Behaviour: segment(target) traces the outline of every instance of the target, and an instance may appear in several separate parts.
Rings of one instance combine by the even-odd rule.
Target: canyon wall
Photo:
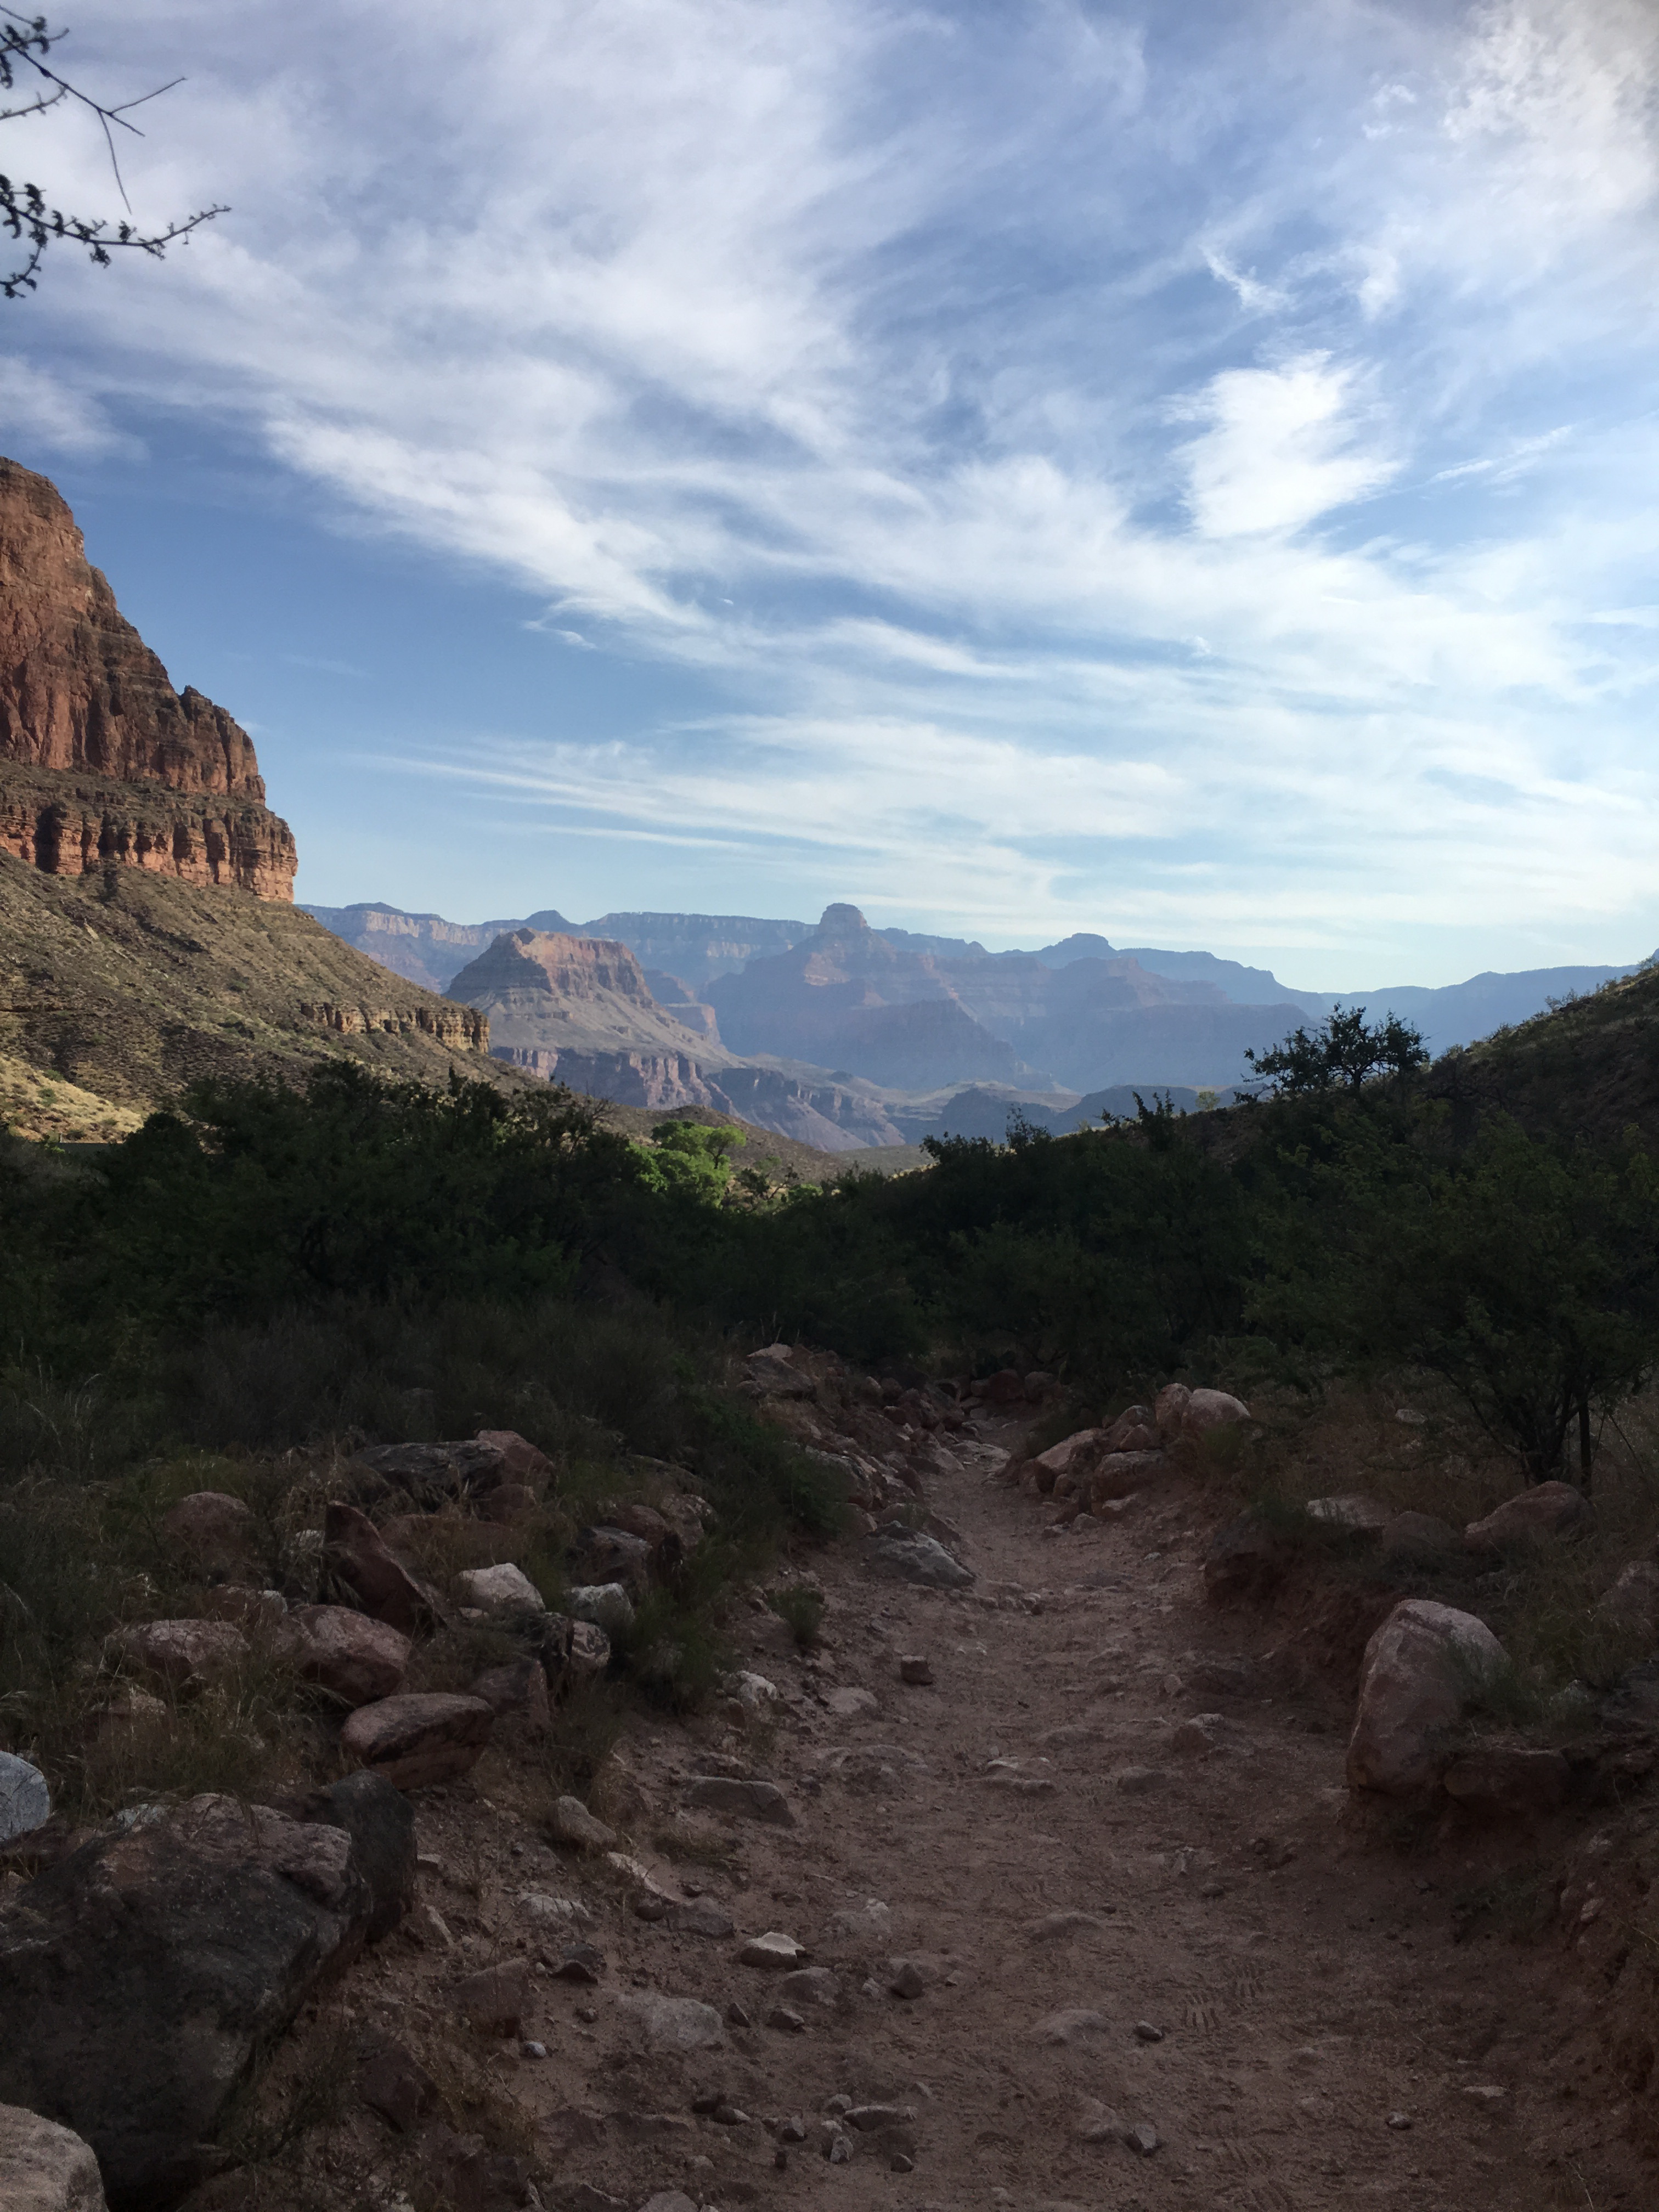
[[[0,849],[48,873],[80,874],[104,866],[132,866],[198,886],[235,886],[268,901],[290,902],[297,855],[289,826],[269,811],[252,740],[227,712],[191,688],[177,692],[161,662],[118,611],[106,579],[88,562],[70,508],[48,479],[0,458]]]

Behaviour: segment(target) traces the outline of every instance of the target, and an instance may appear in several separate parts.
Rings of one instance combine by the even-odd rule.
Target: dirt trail
[[[753,1611],[749,1662],[786,1695],[776,1728],[719,1741],[787,1792],[795,1826],[735,1826],[725,1863],[653,1862],[736,1923],[724,1942],[642,1921],[598,1869],[524,1844],[502,1790],[493,1825],[461,1798],[422,1807],[422,1850],[449,1869],[471,1852],[477,1918],[434,1873],[427,1893],[464,1930],[467,1966],[502,1954],[528,1887],[586,1898],[611,1971],[594,1990],[546,1979],[528,2033],[546,2042],[545,2061],[501,2059],[514,2098],[538,2121],[550,2204],[597,2208],[678,2188],[706,2206],[1095,2207],[1286,2212],[1381,2205],[1476,2212],[1650,2203],[1650,2176],[1566,2079],[1592,2004],[1552,1952],[1454,1942],[1450,1894],[1459,1873],[1364,1844],[1341,1826],[1344,1710],[1277,1693],[1259,1662],[1272,1622],[1206,1607],[1196,1572],[1202,1499],[1177,1478],[1115,1525],[1053,1534],[1033,1503],[989,1479],[1001,1455],[992,1443],[958,1444],[959,1472],[936,1479],[929,1503],[957,1528],[976,1586],[949,1595],[875,1578],[854,1543],[817,1562],[829,1601],[823,1652],[803,1662],[773,1614]],[[636,1835],[662,1834],[716,1744],[665,1725],[624,1747],[641,1792]],[[668,2057],[644,2047],[628,2002],[645,1989],[749,2013],[718,2046]],[[781,1978],[738,1962],[739,1942],[769,1929],[795,1936],[840,1985],[834,2010],[788,1993],[800,2029],[767,2026]],[[851,2161],[829,2163],[818,2132],[828,2099],[915,2108],[890,2134],[850,2132]],[[391,1955],[377,1966],[389,2026],[422,1996]],[[915,1961],[926,1988],[909,2001],[889,1992],[895,1957]],[[1240,1659],[1254,1666],[1248,1695],[1208,1690]],[[934,1686],[902,1685],[899,1657],[927,1656]],[[698,2094],[722,2096],[748,2123],[693,2115]],[[809,2132],[778,2164],[778,2122],[794,2114]],[[424,1960],[434,1996],[461,1959]],[[1156,2133],[1150,2153],[1122,2139],[1139,2126]]]

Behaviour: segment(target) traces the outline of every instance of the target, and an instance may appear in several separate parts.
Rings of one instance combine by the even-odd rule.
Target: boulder
[[[1463,1541],[1470,1551],[1489,1553],[1510,1547],[1538,1544],[1573,1535],[1588,1526],[1592,1517],[1589,1503],[1582,1492],[1565,1482],[1553,1481],[1536,1484],[1504,1502],[1483,1519],[1467,1525]]]
[[[620,1583],[636,1601],[647,1595],[652,1580],[653,1546],[646,1538],[616,1526],[586,1527],[580,1531],[568,1555],[573,1571],[581,1583],[591,1586]]]
[[[1358,1493],[1346,1493],[1310,1499],[1306,1509],[1310,1518],[1324,1528],[1346,1534],[1370,1545],[1380,1544],[1383,1532],[1394,1517],[1390,1509],[1370,1497]]]
[[[1074,1480],[1085,1473],[1104,1447],[1105,1432],[1096,1427],[1079,1431],[1036,1456],[1029,1465],[1036,1471],[1037,1489],[1044,1495],[1053,1492],[1058,1480],[1066,1476]]]
[[[778,1786],[766,1780],[722,1776],[694,1776],[686,1786],[686,1803],[691,1808],[783,1826],[795,1825],[787,1800]]]
[[[410,1640],[391,1626],[343,1607],[318,1605],[295,1608],[282,1623],[274,1641],[278,1654],[304,1680],[347,1705],[355,1708],[394,1695],[404,1678],[411,1652]]]
[[[397,1559],[367,1515],[344,1502],[336,1501],[326,1505],[323,1563],[327,1574],[350,1591],[367,1614],[410,1637],[442,1625],[442,1613],[435,1595]]]
[[[1571,1782],[1571,1768],[1560,1752],[1519,1747],[1471,1747],[1458,1754],[1445,1769],[1441,1779],[1447,1793],[1472,1811],[1488,1818],[1525,1819],[1554,1812],[1565,1802]]]
[[[507,1563],[463,1571],[456,1576],[453,1587],[459,1603],[495,1616],[539,1616],[546,1613],[547,1607],[538,1589],[516,1565]]]
[[[1392,1516],[1382,1530],[1381,1543],[1384,1558],[1401,1562],[1430,1564],[1449,1556],[1457,1549],[1461,1540],[1455,1528],[1436,1516],[1408,1510]]]
[[[935,1539],[896,1521],[879,1527],[864,1541],[866,1559],[878,1574],[921,1586],[949,1589],[966,1588],[977,1577]]]
[[[1181,1417],[1181,1434],[1194,1440],[1217,1429],[1248,1423],[1251,1418],[1247,1406],[1241,1400],[1224,1391],[1202,1388],[1190,1391]]]
[[[106,2212],[106,2200],[97,2160],[90,2146],[79,2135],[34,2112],[9,2106],[0,2106],[0,2204],[8,2212]]]
[[[651,1574],[660,1577],[670,1573],[681,1563],[687,1547],[683,1535],[664,1513],[640,1503],[606,1505],[600,1524],[646,1542]],[[856,1474],[855,1462],[830,1454],[810,1452],[806,1455],[843,1473]]]
[[[0,1910],[0,2100],[58,2115],[94,2148],[114,2212],[158,2212],[192,2188],[216,2164],[212,2139],[256,2063],[326,1975],[342,1967],[366,1938],[374,1907],[348,1832],[208,1795],[102,1832],[42,1873]]]
[[[1355,1723],[1347,1751],[1346,1772],[1350,1786],[1395,1796],[1414,1796],[1437,1784],[1454,1756],[1453,1732],[1478,1700],[1484,1686],[1508,1663],[1503,1646],[1484,1623],[1468,1613],[1427,1600],[1407,1600],[1397,1605],[1372,1636],[1364,1653]]]
[[[556,1472],[551,1461],[538,1448],[516,1431],[483,1429],[477,1432],[476,1442],[501,1454],[503,1477],[540,1495],[556,1486]]]
[[[477,1438],[447,1442],[398,1443],[365,1449],[356,1454],[352,1464],[370,1477],[373,1484],[404,1492],[425,1510],[434,1510],[448,1502],[466,1500],[493,1490],[508,1474],[507,1454],[495,1444]]]
[[[650,2051],[661,2054],[676,2054],[718,2046],[725,2042],[725,2033],[720,2014],[712,2007],[693,1999],[671,1996],[649,1989],[623,1993],[617,2001],[618,2008]]]
[[[530,1964],[527,1960],[515,1959],[475,1971],[458,1984],[451,1992],[450,2005],[477,2033],[489,2035],[518,2035],[530,2007],[532,1986]]]
[[[246,1632],[269,1632],[283,1620],[289,1608],[282,1591],[273,1589],[258,1589],[247,1584],[228,1583],[216,1585],[204,1591],[201,1601],[205,1617],[229,1621]]]
[[[1099,1459],[1087,1474],[1083,1487],[1091,1508],[1107,1502],[1128,1497],[1167,1465],[1166,1455],[1160,1449],[1110,1451]]]
[[[1636,1560],[1626,1565],[1610,1589],[1596,1601],[1595,1614],[1614,1628],[1650,1645],[1659,1639],[1659,1565],[1650,1560]],[[3,1826],[3,1814],[0,1813],[0,1832]]]
[[[1201,1571],[1206,1594],[1215,1603],[1267,1596],[1287,1572],[1292,1555],[1288,1540],[1257,1507],[1250,1507],[1218,1531],[1206,1547]]]
[[[162,1528],[170,1542],[184,1553],[197,1569],[231,1575],[243,1575],[255,1563],[257,1526],[253,1514],[244,1501],[224,1492],[204,1491],[191,1494],[178,1501],[163,1517]]]
[[[455,1779],[471,1771],[489,1741],[495,1716],[481,1698],[445,1693],[400,1694],[356,1710],[348,1719],[341,1736],[341,1752],[352,1765],[371,1769],[402,1790]]]
[[[247,1659],[251,1646],[240,1629],[229,1622],[193,1620],[169,1620],[139,1624],[115,1632],[109,1640],[109,1649],[124,1664],[178,1691],[195,1691]]]
[[[984,1378],[978,1387],[981,1399],[994,1406],[1008,1406],[1025,1402],[1024,1378],[1022,1374],[1013,1369],[1005,1369]]]
[[[543,1625],[540,1656],[550,1693],[556,1698],[580,1683],[601,1677],[611,1664],[611,1643],[604,1630],[595,1624],[565,1614],[549,1614]]]
[[[483,1699],[498,1717],[509,1713],[520,1714],[534,1730],[544,1729],[551,1719],[547,1676],[538,1658],[527,1657],[484,1671],[471,1683],[468,1694]]]
[[[750,1354],[745,1358],[743,1387],[749,1394],[764,1398],[808,1399],[816,1397],[816,1386],[811,1376],[793,1364],[792,1347],[779,1341]]]
[[[40,1829],[51,1818],[52,1808],[49,1789],[44,1775],[29,1762],[11,1753],[0,1753],[0,1845]]]
[[[1182,1434],[1184,1415],[1193,1394],[1187,1385],[1173,1382],[1163,1387],[1157,1395],[1154,1410],[1154,1424],[1160,1437],[1166,1443],[1172,1442]]]
[[[569,1794],[559,1796],[550,1820],[550,1830],[554,1842],[570,1848],[595,1851],[609,1851],[617,1844],[616,1832],[592,1813],[580,1799]]]
[[[359,2068],[356,2087],[361,2100],[400,2133],[411,2133],[439,2101],[439,2092],[434,2081],[404,2045],[390,2041],[370,2051]]]
[[[811,1954],[793,1936],[781,1931],[770,1930],[745,1941],[739,1948],[738,1963],[767,1971],[786,1972],[804,1966]]]
[[[1154,1450],[1159,1447],[1159,1433],[1156,1415],[1151,1408],[1137,1404],[1128,1408],[1111,1423],[1105,1431],[1103,1449],[1107,1452]]]
[[[418,1861],[413,1808],[399,1790],[384,1776],[364,1768],[312,1793],[303,1805],[303,1818],[308,1822],[339,1827],[349,1838],[354,1868],[367,1887],[368,1899],[365,1933],[374,1942],[399,1924],[414,1901]]]

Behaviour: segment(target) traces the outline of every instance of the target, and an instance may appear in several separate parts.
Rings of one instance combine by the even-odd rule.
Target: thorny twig
[[[218,204],[170,224],[164,230],[146,234],[127,220],[112,228],[107,222],[69,216],[49,205],[39,185],[0,175],[0,228],[29,248],[27,260],[0,279],[0,295],[9,301],[36,288],[36,274],[47,247],[55,240],[69,240],[87,246],[94,264],[109,266],[111,248],[133,248],[161,259],[167,247],[227,210]],[[103,134],[118,191],[130,216],[133,210],[121,174],[113,132],[116,126],[142,137],[129,112],[176,86],[179,78],[121,104],[106,106],[57,72],[46,58],[65,33],[49,30],[45,16],[29,18],[0,3],[0,89],[12,90],[20,69],[32,72],[42,88],[33,98],[16,106],[0,108],[0,122],[39,114],[68,99],[95,115]]]

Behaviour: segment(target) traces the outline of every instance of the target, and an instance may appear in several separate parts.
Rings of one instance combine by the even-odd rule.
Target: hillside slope
[[[1437,1061],[1425,1079],[1430,1092],[1462,1104],[1505,1111],[1533,1129],[1548,1129],[1567,1136],[1612,1137],[1632,1125],[1651,1143],[1659,1140],[1659,969],[1646,968]]]
[[[193,1079],[270,1073],[293,1076],[324,1056],[349,1056],[395,1075],[442,1082],[452,1069],[515,1084],[524,1079],[489,1060],[486,1018],[406,984],[345,945],[301,910],[222,886],[206,890],[123,866],[76,877],[52,876],[0,853],[0,1114],[20,1134],[82,1138],[118,1135]]]

